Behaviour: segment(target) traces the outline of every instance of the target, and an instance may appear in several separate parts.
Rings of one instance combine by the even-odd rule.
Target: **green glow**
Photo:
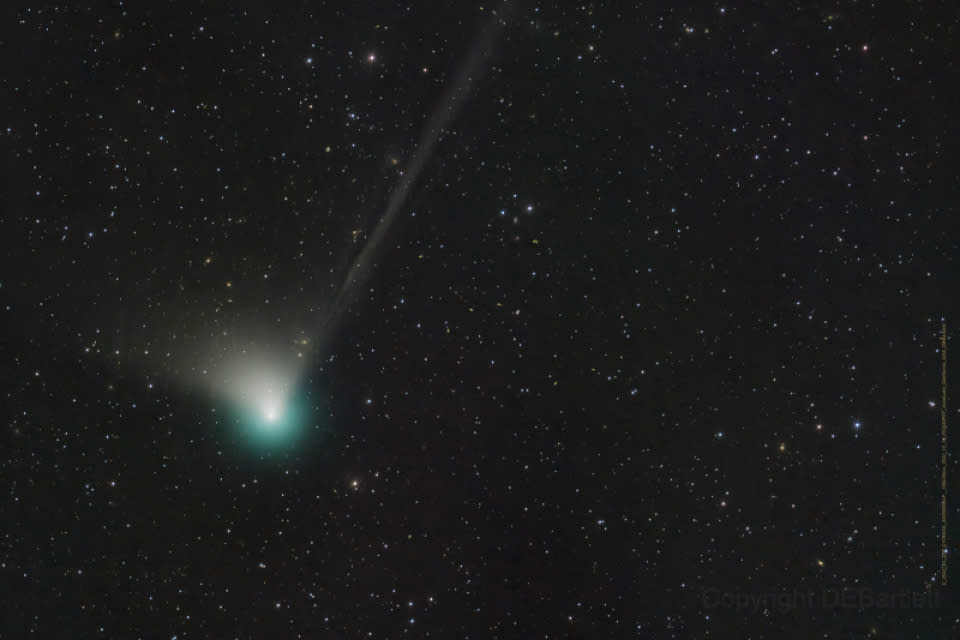
[[[244,439],[258,448],[270,449],[281,448],[294,445],[302,434],[304,425],[307,421],[306,401],[295,390],[288,397],[257,403],[242,402],[236,409],[234,421]]]
[[[264,452],[293,445],[298,441],[309,418],[307,409],[309,405],[302,384],[300,364],[280,355],[265,353],[251,353],[245,351],[226,362],[213,377],[214,392],[228,403],[230,410],[230,423],[242,440],[256,449]]]

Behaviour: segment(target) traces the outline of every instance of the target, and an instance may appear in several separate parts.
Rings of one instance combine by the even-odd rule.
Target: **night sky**
[[[0,144],[4,159],[1,292],[3,409],[0,636],[4,638],[211,639],[581,638],[957,638],[960,621],[948,591],[960,577],[955,559],[949,587],[940,586],[941,331],[957,332],[960,75],[956,63],[960,15],[952,2],[707,3],[696,7],[668,2],[329,3],[288,0],[254,3],[111,1],[6,6],[0,38]],[[960,540],[960,468],[952,466],[947,499],[952,538]],[[762,595],[812,592],[815,602],[776,603]],[[834,595],[865,592],[874,599],[838,606]],[[878,604],[890,592],[914,597],[907,607]]]

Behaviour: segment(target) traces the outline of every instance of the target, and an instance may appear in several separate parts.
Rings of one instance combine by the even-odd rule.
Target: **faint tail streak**
[[[445,91],[437,108],[426,123],[414,152],[398,183],[391,193],[385,212],[348,272],[330,309],[324,328],[329,329],[349,304],[349,296],[361,287],[369,276],[384,242],[394,224],[397,216],[437,144],[442,133],[454,119],[473,86],[480,78],[483,71],[482,64],[489,56],[498,36],[502,30],[502,16],[495,10],[477,38],[453,82]],[[505,7],[505,1],[500,6]]]

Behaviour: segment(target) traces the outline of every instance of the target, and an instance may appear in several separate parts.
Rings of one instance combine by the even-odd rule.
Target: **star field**
[[[15,638],[953,638],[960,632],[953,586],[941,584],[941,419],[960,424],[960,413],[941,396],[942,332],[956,333],[958,135],[957,15],[946,4],[804,4],[544,3],[329,5],[321,3],[113,2],[11,7],[0,47],[9,62],[0,86],[0,145],[6,159],[0,299],[5,418],[0,576],[6,586],[0,636]],[[956,557],[959,488],[954,435],[947,450],[949,549]]]

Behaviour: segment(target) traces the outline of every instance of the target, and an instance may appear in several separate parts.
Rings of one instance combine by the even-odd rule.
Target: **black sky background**
[[[3,637],[178,638],[455,638],[951,637],[959,624],[946,591],[941,608],[811,607],[767,612],[708,606],[707,595],[860,589],[929,593],[939,570],[940,322],[954,334],[957,240],[956,7],[935,1],[873,9],[860,3],[625,4],[369,5],[348,8],[303,2],[261,4],[166,3],[11,6],[4,28],[0,144],[4,149],[2,310],[6,429],[3,447]],[[229,409],[181,374],[252,340],[282,344],[306,335],[312,345],[300,380],[310,424],[293,448],[253,450],[232,425]],[[496,32],[468,95],[418,177],[372,273],[342,311],[330,307],[351,263],[374,231],[429,119],[486,27]]]

